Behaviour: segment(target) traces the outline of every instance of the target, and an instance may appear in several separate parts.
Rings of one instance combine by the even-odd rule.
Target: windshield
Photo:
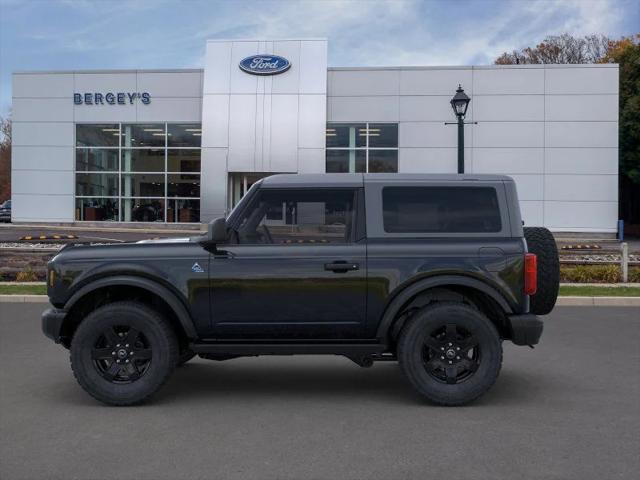
[[[257,189],[262,182],[262,178],[253,184],[246,193],[235,206],[230,213],[227,218],[227,223],[232,224],[238,215],[238,212],[242,211],[244,207],[254,194]]]
[[[6,201],[1,204],[0,203],[0,208],[11,208],[11,200],[6,200]]]

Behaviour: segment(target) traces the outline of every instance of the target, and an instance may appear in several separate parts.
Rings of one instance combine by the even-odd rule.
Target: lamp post
[[[458,173],[460,174],[464,173],[464,120],[470,100],[470,99],[465,93],[460,84],[454,96],[451,100],[450,103],[457,118],[458,132]],[[445,122],[449,124],[452,122]]]

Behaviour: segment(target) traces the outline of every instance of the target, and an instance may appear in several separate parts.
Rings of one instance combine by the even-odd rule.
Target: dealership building
[[[618,65],[538,65],[431,67],[327,67],[327,39],[284,40],[208,40],[203,69],[16,72],[13,76],[12,213],[13,222],[101,222],[108,225],[123,222],[151,222],[167,224],[207,222],[229,212],[255,180],[276,173],[375,172],[424,173],[455,173],[457,169],[457,128],[450,101],[459,84],[471,99],[465,120],[465,172],[507,174],[516,180],[525,224],[542,225],[559,232],[614,233],[618,225]]]

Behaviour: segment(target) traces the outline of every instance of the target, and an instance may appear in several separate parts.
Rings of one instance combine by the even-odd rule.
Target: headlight
[[[50,271],[49,269],[49,276],[48,274],[49,279],[48,279],[50,288],[51,287],[53,287],[55,282],[56,278],[55,270],[51,269]]]

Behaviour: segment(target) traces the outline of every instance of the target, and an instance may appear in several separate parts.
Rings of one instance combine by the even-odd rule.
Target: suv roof
[[[272,188],[288,186],[338,185],[343,187],[352,186],[362,186],[364,182],[414,182],[427,181],[431,182],[438,181],[514,181],[511,177],[503,175],[481,174],[406,174],[384,173],[327,173],[323,174],[281,174],[265,177],[261,182],[264,187]]]

